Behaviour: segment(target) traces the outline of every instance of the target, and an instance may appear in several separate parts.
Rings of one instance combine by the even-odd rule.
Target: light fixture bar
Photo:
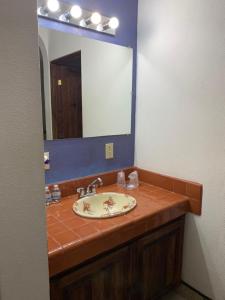
[[[82,8],[77,5],[71,5],[67,3],[56,0],[38,0],[37,3],[38,3],[37,12],[39,17],[52,20],[79,27],[100,32],[111,35],[115,35],[117,29],[119,25],[119,20],[114,17],[109,17],[101,15],[99,12],[86,10]],[[49,9],[49,7],[52,8],[54,9]]]

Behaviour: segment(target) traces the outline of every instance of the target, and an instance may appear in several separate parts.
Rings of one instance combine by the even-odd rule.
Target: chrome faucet
[[[103,182],[101,178],[99,177],[97,178],[86,187],[81,187],[77,188],[77,192],[79,197],[79,199],[84,197],[89,196],[96,194],[96,189],[98,186],[102,186],[103,184]]]

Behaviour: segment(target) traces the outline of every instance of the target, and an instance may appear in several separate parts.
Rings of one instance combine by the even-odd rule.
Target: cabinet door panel
[[[68,300],[72,299],[81,300],[91,299],[91,284],[90,280],[85,280],[84,282],[80,282],[73,284],[70,285],[62,291],[63,293],[62,292],[63,299],[68,299]]]
[[[137,275],[139,283],[140,298],[146,300],[156,299],[170,288],[175,285],[179,284],[180,279],[182,252],[183,230],[183,222],[177,222],[166,227],[138,241],[138,270]]]
[[[127,295],[129,291],[129,282],[127,274],[128,268],[124,262],[120,261],[113,264],[102,270],[94,275],[92,279],[92,298],[90,299],[97,300],[116,300],[114,299],[122,300],[127,299]]]
[[[86,266],[61,277],[52,279],[51,282],[51,300],[106,300],[120,300],[129,299],[129,293],[131,285],[130,273],[129,269],[130,263],[130,254],[129,247],[125,247]]]

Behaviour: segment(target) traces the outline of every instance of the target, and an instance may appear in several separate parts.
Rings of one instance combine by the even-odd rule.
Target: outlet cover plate
[[[114,157],[114,143],[109,143],[105,144],[105,159],[113,159]]]

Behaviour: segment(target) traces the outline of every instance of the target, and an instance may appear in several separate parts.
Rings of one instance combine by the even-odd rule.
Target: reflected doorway
[[[58,58],[50,62],[51,86],[51,94],[52,116],[52,121],[53,139],[78,138],[82,138],[82,92],[81,69],[81,51],[80,51]]]

